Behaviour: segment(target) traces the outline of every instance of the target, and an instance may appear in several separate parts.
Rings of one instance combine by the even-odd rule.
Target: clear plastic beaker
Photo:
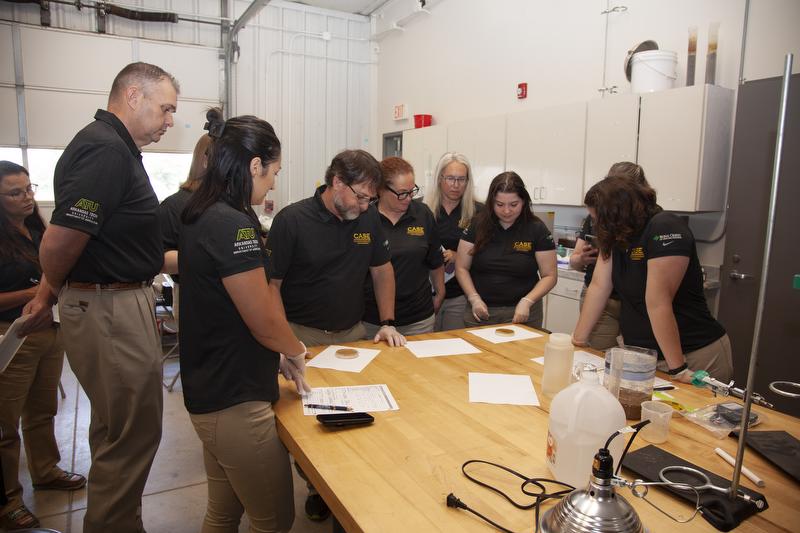
[[[605,360],[605,386],[621,403],[628,419],[637,420],[641,418],[641,402],[652,400],[652,396],[657,360],[657,351],[633,346],[621,346],[607,350]]]

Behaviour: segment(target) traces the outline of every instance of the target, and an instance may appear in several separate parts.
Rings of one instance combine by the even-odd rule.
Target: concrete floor
[[[205,471],[203,466],[201,445],[184,406],[180,379],[172,393],[164,390],[163,437],[145,489],[143,501],[143,519],[147,533],[195,533],[200,530],[205,511],[207,496]],[[67,396],[60,403],[55,429],[62,458],[60,466],[66,470],[86,475],[90,465],[90,455],[87,437],[89,422],[89,402],[66,361],[61,379]],[[24,490],[24,502],[39,518],[43,526],[65,533],[81,533],[86,503],[86,489],[73,492],[32,491],[23,451],[21,461],[20,475]],[[303,508],[307,491],[305,483],[294,473],[296,519],[291,531],[299,533],[326,533],[332,530],[331,518],[321,523],[310,522],[305,516]],[[178,359],[169,359],[165,367],[165,376],[172,377],[178,369]],[[248,531],[248,522],[245,515],[239,529],[240,533]]]

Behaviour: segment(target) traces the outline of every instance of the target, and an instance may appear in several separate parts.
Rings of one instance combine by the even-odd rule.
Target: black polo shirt
[[[432,213],[426,205],[419,201],[412,201],[404,215],[394,224],[386,217],[379,212],[381,224],[388,239],[395,279],[395,322],[400,326],[411,324],[422,320],[434,314],[431,283],[429,279],[430,271],[443,265],[440,239]],[[365,287],[365,310],[363,320],[373,324],[379,324],[380,318],[371,277],[367,275]]]
[[[333,331],[349,329],[362,319],[364,311],[364,285],[370,267],[382,265],[390,261],[388,245],[378,217],[377,209],[372,206],[353,221],[341,221],[324,206],[321,195],[327,186],[318,187],[314,196],[285,207],[276,215],[269,232],[266,249],[269,256],[269,278],[282,280],[281,293],[288,320],[306,326]]]
[[[50,223],[81,231],[90,235],[87,245],[68,276],[68,280],[99,283],[144,281],[156,276],[163,263],[163,251],[157,214],[158,201],[142,163],[141,154],[126,128],[116,116],[104,110],[98,110],[92,123],[79,132],[68,145],[58,162],[54,171],[55,209]]]
[[[179,189],[177,192],[164,199],[159,206],[157,212],[161,231],[163,246],[165,251],[178,249],[179,232],[181,225],[181,215],[192,194],[189,190]],[[179,275],[175,274],[171,276],[175,282],[179,282]]]
[[[486,304],[490,306],[515,306],[523,296],[529,293],[540,279],[535,253],[555,249],[552,236],[544,223],[538,218],[525,222],[520,216],[508,229],[504,229],[499,223],[495,223],[494,233],[491,240],[482,250],[472,257],[470,274],[476,290]],[[462,239],[474,245],[475,239],[475,219],[464,232]]]
[[[614,286],[622,301],[620,325],[626,344],[659,350],[659,357],[664,358],[653,333],[646,307],[645,296],[647,277],[647,261],[658,257],[675,256],[689,257],[689,265],[673,300],[673,309],[678,327],[683,353],[688,353],[703,347],[725,335],[725,330],[711,315],[704,296],[702,274],[694,238],[686,223],[671,213],[660,212],[650,219],[641,234],[632,240],[630,248],[624,251],[614,249],[612,276]]]
[[[587,234],[596,236],[593,227],[593,220],[591,216],[586,216],[583,222],[577,237],[585,241]],[[585,267],[584,285],[588,287],[590,285],[593,274],[595,268],[595,264],[590,264]],[[597,244],[595,241],[595,247]]]
[[[443,247],[448,250],[457,251],[459,240],[462,238],[465,227],[459,225],[460,221],[462,204],[460,202],[457,207],[448,215],[446,211],[440,204],[436,219],[437,228],[441,241]],[[453,277],[445,284],[446,293],[444,298],[449,299],[463,295],[463,291],[458,283],[457,278]],[[476,214],[483,209],[483,204],[478,202],[474,202]],[[447,268],[449,273],[454,272],[455,262],[452,262]]]
[[[219,201],[210,207],[194,224],[181,226],[179,234],[179,267],[181,274],[181,285],[179,337],[181,352],[180,363],[185,405],[188,411],[196,414],[217,411],[247,401],[276,401],[279,395],[277,381],[279,355],[260,344],[252,335],[237,310],[222,282],[223,278],[256,269],[263,273],[263,256],[257,229],[246,215]]]
[[[0,263],[0,293],[20,291],[31,288],[39,283],[41,276],[41,270],[37,263],[21,259],[1,258]],[[24,247],[25,251],[34,257],[38,257],[38,251],[40,246],[42,235],[40,231],[28,224],[26,218],[26,225],[31,235],[31,240],[20,236],[19,242],[21,247]],[[20,306],[0,311],[0,322],[12,322],[20,317],[24,304]]]

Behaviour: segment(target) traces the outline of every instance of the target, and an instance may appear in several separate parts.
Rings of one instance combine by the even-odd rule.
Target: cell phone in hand
[[[596,247],[596,236],[595,236],[591,234],[585,234],[584,237],[584,241],[588,244],[593,247]]]

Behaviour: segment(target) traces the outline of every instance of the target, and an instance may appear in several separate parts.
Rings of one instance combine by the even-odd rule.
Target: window
[[[0,160],[10,161],[18,164],[23,165],[22,151],[20,148],[10,147],[0,147]]]
[[[192,157],[192,153],[167,153],[143,152],[143,163],[159,201],[177,192],[180,184],[187,178],[191,163]]]
[[[180,183],[186,179],[191,163],[192,154],[144,152],[143,157],[143,163],[159,201],[176,192]],[[40,202],[54,201],[53,175],[57,163],[64,150],[52,149],[28,149],[29,172],[31,177],[31,182],[40,185],[35,199]],[[17,148],[0,148],[0,158],[10,160],[22,164],[21,149]]]

